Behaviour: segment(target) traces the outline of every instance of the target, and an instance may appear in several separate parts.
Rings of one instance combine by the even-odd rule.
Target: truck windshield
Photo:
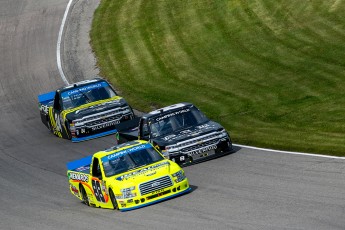
[[[151,147],[132,152],[128,151],[124,153],[116,153],[109,157],[109,156],[102,158],[102,162],[104,171],[106,177],[108,177],[123,173],[130,170],[143,166],[148,165],[165,159],[151,146]]]
[[[158,117],[151,119],[150,130],[151,128],[151,134],[153,138],[166,135],[179,130],[194,126],[199,125],[210,120],[201,112],[196,107],[192,106],[191,107],[185,108],[181,110],[163,114]]]
[[[74,87],[69,90],[66,90],[61,93],[62,105],[62,107],[64,110],[73,108],[78,107],[87,103],[93,102],[110,98],[116,96],[116,94],[113,90],[109,85],[109,84],[103,81],[96,83],[78,87]]]

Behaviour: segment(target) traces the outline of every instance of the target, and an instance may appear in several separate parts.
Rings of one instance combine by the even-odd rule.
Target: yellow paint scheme
[[[69,178],[70,190],[72,194],[82,200],[82,195],[80,191],[80,186],[83,186],[87,194],[90,206],[113,209],[114,207],[112,204],[109,194],[111,189],[116,198],[118,207],[121,211],[126,211],[155,203],[190,191],[189,183],[186,177],[181,181],[177,182],[177,178],[172,175],[180,171],[184,175],[183,169],[176,163],[166,159],[162,156],[164,159],[155,163],[138,168],[116,175],[109,177],[105,177],[102,164],[100,164],[103,179],[101,179],[94,177],[88,173],[84,173],[73,171],[66,171]],[[142,196],[138,186],[142,183],[154,180],[166,176],[170,177],[172,182],[172,186],[143,195]],[[102,157],[110,155],[123,150],[149,143],[145,141],[138,141],[134,145],[126,146],[115,150],[98,152],[93,155],[93,159],[96,158],[101,159]],[[124,194],[119,190],[134,187],[136,187],[130,192],[135,195],[135,197],[124,199],[120,197]],[[101,202],[99,198],[99,191],[104,199]],[[92,162],[90,166],[90,171],[92,171]],[[99,187],[97,184],[98,181]]]
[[[60,127],[56,123],[60,121],[57,121],[58,118],[54,116],[53,107],[49,107],[49,112],[48,110],[49,116],[49,118],[51,122],[52,128],[53,133],[57,136],[61,138],[62,138],[63,134],[61,129],[63,128],[65,129],[65,133],[67,133],[67,128],[65,125],[66,115],[72,112],[83,109],[93,106],[101,104],[112,101],[114,101],[122,99],[123,98],[119,96],[115,96],[108,99],[102,100],[97,101],[85,104],[71,109],[64,110],[58,115],[60,116],[62,121]]]

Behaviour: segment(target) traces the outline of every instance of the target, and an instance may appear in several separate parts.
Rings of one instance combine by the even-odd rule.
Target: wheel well
[[[64,126],[65,126],[65,130],[67,137],[67,139],[71,139],[72,137],[70,130],[70,127],[68,122],[66,119]]]
[[[79,185],[79,190],[81,195],[81,191],[83,188],[86,193],[86,191],[84,187],[80,182]]]

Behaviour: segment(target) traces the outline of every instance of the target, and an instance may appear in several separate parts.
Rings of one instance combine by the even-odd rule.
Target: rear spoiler
[[[53,91],[51,92],[42,94],[38,96],[38,102],[41,104],[47,105],[50,102],[54,100],[55,94],[57,92]]]
[[[67,168],[67,170],[71,170],[81,172],[83,172],[85,167],[86,168],[89,169],[93,155],[89,156],[82,158],[81,159],[69,162],[66,164]]]

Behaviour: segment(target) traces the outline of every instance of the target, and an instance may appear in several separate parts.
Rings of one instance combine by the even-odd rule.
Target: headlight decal
[[[174,177],[174,181],[177,183],[178,183],[184,180],[186,177],[183,170],[181,168],[181,170],[171,175]]]

